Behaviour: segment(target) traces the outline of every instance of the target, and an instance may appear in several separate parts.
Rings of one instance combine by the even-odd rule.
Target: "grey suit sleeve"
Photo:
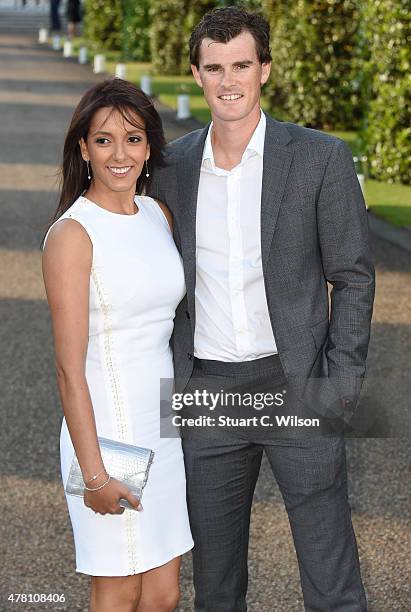
[[[327,280],[332,286],[329,334],[326,352],[330,377],[334,377],[342,397],[357,397],[361,385],[361,380],[365,373],[365,363],[368,349],[375,285],[374,270],[370,253],[367,213],[361,189],[358,182],[351,152],[344,142],[336,140],[329,158],[317,204],[317,218],[319,238],[324,272]]]

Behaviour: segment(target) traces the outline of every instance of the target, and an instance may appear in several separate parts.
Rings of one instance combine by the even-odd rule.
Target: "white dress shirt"
[[[233,362],[253,360],[277,353],[277,349],[270,321],[264,285],[261,254],[261,226],[260,222],[264,143],[266,126],[265,114],[261,111],[261,118],[247,146],[240,163],[229,171],[215,167],[211,138],[212,123],[208,132],[203,153],[197,204],[196,233],[197,246],[196,259],[197,268],[195,297],[196,319],[194,342],[194,353],[197,358]]]

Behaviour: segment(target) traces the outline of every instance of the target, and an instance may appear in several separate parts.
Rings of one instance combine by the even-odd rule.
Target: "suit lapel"
[[[263,177],[262,186],[261,211],[261,239],[262,261],[263,269],[265,273],[274,232],[280,208],[293,155],[287,144],[291,139],[290,135],[285,126],[266,115],[267,120],[264,150]]]
[[[190,310],[194,315],[194,297],[196,274],[196,220],[197,200],[203,149],[208,130],[208,125],[202,130],[194,134],[194,138],[178,161],[177,168],[177,173],[179,200],[179,227],[181,235],[181,243],[185,275],[188,302]]]

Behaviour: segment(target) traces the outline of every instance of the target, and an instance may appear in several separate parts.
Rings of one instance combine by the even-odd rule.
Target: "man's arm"
[[[152,174],[150,184],[147,190],[146,195],[151,197],[162,202],[166,201],[163,191],[161,187],[164,181],[161,180],[164,173],[164,169],[158,168],[153,171]]]
[[[330,323],[326,353],[328,361],[329,373],[342,398],[356,399],[358,395],[365,372],[365,364],[368,348],[375,287],[374,269],[370,254],[367,213],[350,150],[344,142],[336,140],[329,158],[317,204],[317,220],[323,267],[326,279],[332,285]]]
[[[173,236],[178,248],[181,253],[181,244],[180,235],[178,229],[178,222],[176,204],[177,204],[176,195],[177,191],[176,176],[176,163],[175,144],[171,143],[167,145],[166,154],[166,166],[164,167],[155,169],[152,174],[150,185],[146,192],[147,195],[165,204],[173,216]]]

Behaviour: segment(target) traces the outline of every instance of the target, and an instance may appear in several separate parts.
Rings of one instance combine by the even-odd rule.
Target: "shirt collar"
[[[250,156],[253,152],[256,153],[262,157],[264,152],[264,146],[266,126],[266,118],[264,112],[260,111],[260,119],[256,129],[255,129],[243,155],[242,160],[243,161]],[[213,122],[210,123],[203,151],[202,162],[207,160],[213,169],[215,167],[214,157],[211,140],[211,134]]]

